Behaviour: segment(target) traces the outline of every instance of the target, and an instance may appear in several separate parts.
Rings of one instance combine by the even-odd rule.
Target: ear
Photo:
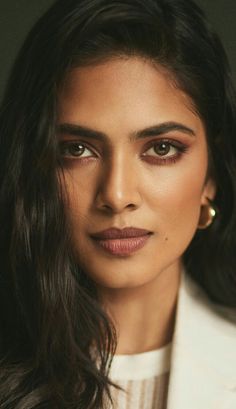
[[[209,178],[206,182],[203,188],[203,189],[201,197],[201,205],[205,205],[209,204],[208,198],[209,199],[212,201],[214,200],[216,193],[216,185],[215,181],[211,178]]]

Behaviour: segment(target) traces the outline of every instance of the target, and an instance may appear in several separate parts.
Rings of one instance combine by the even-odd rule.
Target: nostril
[[[137,207],[137,205],[133,203],[128,203],[130,204],[127,204],[126,208],[128,208],[132,209]]]

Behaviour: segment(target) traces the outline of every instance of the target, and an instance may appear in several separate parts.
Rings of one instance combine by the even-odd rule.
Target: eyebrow
[[[168,133],[172,131],[178,131],[189,135],[193,137],[197,135],[194,130],[183,124],[176,122],[165,122],[137,131],[130,133],[130,140],[132,141],[138,139],[142,139],[150,137],[162,135]],[[96,139],[101,141],[105,141],[109,138],[105,133],[77,124],[66,123],[62,123],[57,126],[57,132],[60,134],[65,134],[74,136],[79,137],[83,137],[91,139]]]

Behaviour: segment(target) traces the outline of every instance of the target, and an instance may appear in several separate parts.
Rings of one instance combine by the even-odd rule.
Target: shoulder
[[[203,289],[190,277],[185,272],[181,278],[177,307],[175,333],[174,337],[177,344],[183,349],[190,351],[196,357],[204,357],[205,361],[210,361],[214,368],[217,359],[219,366],[224,366],[222,362],[224,359],[228,364],[227,371],[233,372],[235,377],[236,357],[236,350],[235,346],[236,340],[236,311],[212,302]]]
[[[202,324],[210,324],[215,325],[215,328],[223,328],[236,337],[236,309],[228,307],[215,303],[210,299],[202,287],[197,283],[185,272],[184,272],[181,279],[180,294],[180,298],[182,298],[182,303],[186,303],[191,313],[196,315],[194,316],[199,319]]]
[[[179,408],[183,409],[191,407],[191,409],[206,408],[213,409],[217,407],[222,408],[236,408],[236,350],[235,346],[236,340],[236,310],[213,303],[204,290],[189,276],[183,272],[179,289],[175,328],[173,337],[171,361],[171,374],[169,390],[169,404],[168,408],[173,409]],[[224,405],[228,402],[228,406]]]
[[[203,374],[205,371],[225,381],[228,385],[236,385],[236,350],[235,346],[236,340],[236,311],[232,309],[213,303],[202,288],[190,277],[185,272],[181,278],[177,308],[175,329],[173,339],[173,348],[175,360],[180,361],[182,369],[184,361],[186,364],[186,370],[195,370],[201,366]]]

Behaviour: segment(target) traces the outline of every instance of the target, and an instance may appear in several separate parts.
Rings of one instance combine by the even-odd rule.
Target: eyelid
[[[164,164],[175,160],[176,161],[188,150],[189,146],[185,143],[179,141],[174,138],[162,137],[159,136],[152,140],[145,143],[144,147],[142,149],[141,157],[144,159],[153,158],[153,160],[161,163],[159,164]],[[79,139],[64,139],[59,142],[59,152],[62,146],[66,147],[75,144],[82,145],[86,149],[88,149],[91,153],[91,155],[83,156],[78,156],[71,154],[65,154],[61,153],[61,156],[69,160],[88,160],[93,158],[97,158],[101,156],[101,152],[100,155],[97,150],[86,141]],[[151,154],[145,154],[148,150],[161,143],[166,143],[173,147],[177,149],[176,153],[169,156],[165,155],[162,156],[157,153]]]
[[[145,145],[145,149],[143,149],[143,152],[140,158],[151,165],[155,165],[159,166],[170,165],[175,163],[181,159],[184,154],[188,152],[189,148],[190,147],[186,144],[179,141],[176,141],[176,139],[163,138],[159,138],[149,142]],[[176,149],[176,153],[169,156],[167,155],[158,155],[158,153],[151,154],[147,154],[148,150],[154,148],[156,144],[157,145],[162,144],[160,143],[165,143],[169,145],[171,147]]]
[[[59,151],[64,147],[68,147],[74,144],[82,145],[84,148],[89,150],[90,151],[91,151],[93,157],[96,156],[97,158],[98,154],[94,148],[95,147],[91,147],[89,143],[79,140],[78,139],[74,140],[70,139],[72,140],[65,140],[59,141]],[[76,159],[76,158],[79,159],[84,157],[82,156],[78,156],[78,157],[71,155],[64,155],[64,157],[70,157]],[[89,157],[88,155],[87,158]]]
[[[161,137],[163,138],[158,138],[154,140],[152,140],[146,143],[143,149],[143,153],[147,151],[149,149],[158,144],[165,143],[166,143],[181,150],[181,149],[185,149],[183,148],[187,147],[186,143],[181,142],[176,140],[177,139],[171,138],[173,139],[164,137],[166,138]]]

